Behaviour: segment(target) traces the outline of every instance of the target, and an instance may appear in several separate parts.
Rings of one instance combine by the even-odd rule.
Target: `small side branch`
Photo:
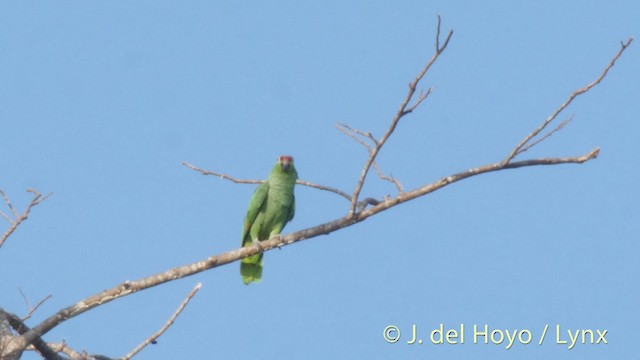
[[[573,119],[574,115],[572,113],[572,115],[546,134],[538,139],[529,143],[528,143],[524,146],[518,151],[518,155],[525,152],[536,145],[540,143],[560,130],[561,130]]]
[[[61,356],[60,357],[61,360],[118,360],[107,356],[96,354],[89,354],[85,351],[80,352],[72,348],[63,340],[62,342],[58,343],[47,343],[48,347],[53,351],[57,353],[62,353],[66,355],[68,359]]]
[[[371,145],[361,139],[361,138],[365,138],[373,142],[374,146],[380,145],[377,140],[370,132],[364,132],[354,128],[346,124],[339,123],[334,125],[338,130],[344,134],[360,144],[367,149],[368,152],[371,153],[372,149]]]
[[[361,145],[366,149],[369,156],[372,155],[374,146],[378,146],[380,144],[370,132],[364,132],[354,128],[346,124],[335,124],[334,126],[341,132]],[[399,180],[390,175],[388,176],[383,173],[376,161],[375,160],[372,164],[379,178],[392,183],[395,185],[398,192],[402,193],[404,190]],[[368,143],[366,140],[372,141],[373,145]]]
[[[177,309],[162,327],[157,332],[153,334],[148,338],[140,344],[129,353],[119,360],[129,360],[143,349],[150,344],[155,344],[157,339],[164,334],[164,333],[174,322],[195,295],[202,285],[201,283],[197,283],[194,288],[190,291],[182,302]]]
[[[492,172],[533,166],[543,166],[567,164],[581,164],[590,160],[594,159],[598,156],[600,149],[595,147],[593,150],[581,156],[553,158],[542,158],[517,161],[511,162],[505,165],[499,162],[474,168],[448,176],[429,184],[424,185],[418,188],[387,200],[358,214],[355,221],[359,222],[382,211],[384,211],[392,207],[431,193],[456,182],[476,176]]]
[[[48,347],[53,351],[57,353],[62,353],[66,355],[70,360],[96,360],[96,358],[85,353],[79,352],[71,348],[67,345],[65,341],[60,342],[62,343],[47,343]],[[62,360],[66,358],[60,357]]]
[[[195,166],[186,162],[182,162],[182,165],[187,167],[195,171],[199,172],[203,175],[210,175],[218,177],[224,180],[228,180],[234,183],[243,184],[260,184],[264,182],[264,180],[242,179],[237,178],[224,174],[216,172],[203,169]]]
[[[317,184],[303,180],[298,179],[295,184],[297,184],[313,188],[320,190],[331,192],[339,195],[349,201],[351,200],[351,196],[345,192],[335,188]]]
[[[387,181],[395,185],[396,188],[399,193],[403,193],[404,189],[400,181],[392,176],[393,175],[385,175],[380,169],[376,161],[375,163],[374,161],[373,166],[379,178],[383,180]]]
[[[18,213],[11,203],[4,191],[0,190],[0,194],[7,206],[11,211],[15,219],[12,219],[7,215],[2,212],[0,214],[3,218],[9,222],[10,226],[3,235],[0,239],[0,248],[9,237],[18,227],[21,223],[27,219],[32,208],[38,205],[49,197],[52,193],[45,195],[44,196],[35,190],[31,189],[27,189],[27,192],[31,192],[34,196],[29,204],[22,214],[18,214]]]
[[[52,297],[51,293],[45,297],[41,300],[34,306],[32,307],[29,302],[26,296],[20,287],[18,289],[23,299],[28,310],[28,313],[24,316],[22,317],[22,321],[24,321],[28,320],[39,307]]]
[[[435,53],[416,77],[409,85],[409,89],[407,94],[400,106],[390,125],[384,135],[378,140],[374,139],[375,146],[369,152],[369,156],[362,170],[351,199],[351,205],[348,214],[350,218],[355,216],[359,196],[370,169],[374,162],[376,157],[380,150],[394,131],[400,120],[406,115],[414,111],[431,93],[433,89],[429,88],[426,92],[421,93],[416,101],[410,106],[414,96],[418,85],[428,71],[447,47],[453,34],[453,30],[449,31],[443,44],[440,43],[441,29],[441,19],[438,15],[436,39],[435,40]]]
[[[503,166],[507,164],[519,154],[525,151],[533,145],[525,147],[528,143],[548,126],[552,122],[558,117],[558,115],[570,105],[576,97],[587,92],[600,83],[604,79],[608,72],[615,64],[615,63],[622,54],[631,43],[634,37],[630,37],[626,42],[621,42],[621,47],[609,63],[598,77],[593,81],[587,85],[571,93],[567,100],[563,103],[537,128],[530,133],[519,143],[515,147],[502,162]],[[549,135],[544,137],[545,138],[555,131],[554,129]],[[544,139],[536,142],[538,143]]]
[[[187,167],[204,175],[210,175],[218,177],[222,179],[230,181],[234,183],[243,184],[260,184],[264,182],[264,180],[245,179],[241,179],[237,178],[224,174],[208,170],[203,169],[193,165],[186,162],[182,162],[182,166],[183,165]],[[308,181],[302,180],[297,180],[296,184],[334,193],[339,195],[343,197],[349,201],[351,200],[351,196],[345,192],[338,189],[326,186],[313,183]]]

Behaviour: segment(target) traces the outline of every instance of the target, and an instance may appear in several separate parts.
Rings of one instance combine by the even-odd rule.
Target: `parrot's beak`
[[[281,161],[281,166],[283,171],[286,172],[288,172],[290,167],[290,162],[288,161],[283,161],[282,163]]]

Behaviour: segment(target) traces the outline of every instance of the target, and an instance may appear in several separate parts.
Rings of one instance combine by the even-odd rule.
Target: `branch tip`
[[[631,43],[634,37],[630,37],[626,43],[622,43],[620,48],[597,78],[585,86],[578,89],[571,93],[565,102],[563,103],[546,119],[535,129],[521,140],[504,159],[501,163],[501,166],[505,166],[519,154],[525,151],[529,148],[547,138],[554,132],[558,130],[552,130],[551,132],[532,144],[528,146],[529,142],[539,134],[565,110],[573,101],[577,97],[587,92],[600,83],[606,76],[617,60]],[[564,125],[562,123],[560,127],[561,129]],[[565,124],[572,119],[570,118]]]
[[[172,325],[201,287],[202,285],[199,281],[194,287],[187,295],[175,311],[161,328],[156,332],[146,339],[140,344],[130,352],[121,359],[124,360],[129,360],[143,349],[150,344],[154,344],[157,343],[157,339],[164,334],[168,328]]]
[[[431,92],[433,88],[429,88],[424,95],[420,95],[413,105],[409,105],[412,101],[417,87],[420,82],[445,49],[446,49],[453,34],[453,30],[450,30],[443,44],[440,44],[441,28],[441,19],[438,14],[435,40],[436,46],[435,52],[423,68],[409,85],[408,92],[383,136],[377,141],[374,147],[369,149],[369,156],[362,170],[351,199],[351,204],[346,218],[353,219],[355,216],[358,205],[358,200],[368,173],[375,160],[377,155],[388,139],[394,131],[397,125],[402,118],[416,109],[428,96]]]
[[[25,191],[33,194],[34,196],[22,214],[19,214],[17,210],[13,206],[8,197],[4,191],[0,190],[0,195],[4,200],[7,206],[11,211],[14,217],[13,221],[8,215],[7,215],[2,212],[0,214],[3,218],[9,222],[10,226],[3,235],[0,239],[0,248],[4,243],[23,221],[29,218],[28,217],[32,208],[38,205],[48,198],[53,193],[49,193],[44,196],[36,190],[30,188]]]

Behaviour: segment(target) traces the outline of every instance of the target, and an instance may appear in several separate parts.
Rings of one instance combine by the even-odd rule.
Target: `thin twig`
[[[60,357],[61,359],[68,360],[117,360],[110,357],[102,355],[96,354],[89,354],[85,351],[80,352],[72,348],[68,345],[64,339],[59,343],[55,343],[51,342],[47,343],[48,347],[53,351],[57,353],[64,353],[68,358],[68,359]]]
[[[32,307],[30,304],[26,295],[20,287],[18,287],[19,293],[20,293],[27,308],[28,312],[26,315],[22,317],[22,321],[24,321],[28,320],[39,307],[45,302],[53,296],[50,294],[46,296],[41,300],[34,306]]]
[[[52,297],[52,295],[50,294],[48,295],[37,303],[34,307],[30,308],[28,312],[22,319],[24,321],[28,320],[39,307]]]
[[[409,85],[409,90],[386,132],[381,138],[376,141],[376,146],[371,150],[368,158],[364,165],[352,196],[351,197],[351,203],[348,215],[349,218],[354,217],[357,207],[358,199],[368,173],[378,153],[387,140],[394,131],[401,118],[410,113],[431,93],[431,89],[419,97],[412,107],[408,108],[409,104],[413,98],[418,84],[427,72],[446,48],[453,34],[453,30],[450,30],[443,45],[440,45],[441,19],[438,15],[435,51],[431,58],[428,62],[416,77]]]
[[[2,214],[4,218],[8,220],[11,225],[6,231],[0,239],[0,248],[4,243],[23,221],[27,219],[32,208],[38,205],[49,197],[53,193],[50,193],[44,196],[35,190],[33,189],[28,189],[25,191],[32,193],[34,196],[29,204],[22,214],[18,214],[18,213],[12,205],[8,198],[4,192],[0,190],[0,193],[4,199],[5,202],[15,216],[14,220],[9,219],[4,213]]]
[[[264,180],[242,179],[237,178],[224,174],[208,170],[203,169],[193,165],[186,162],[182,162],[182,166],[183,165],[195,171],[199,172],[203,175],[211,175],[216,176],[222,179],[232,181],[230,182],[241,184],[260,184],[264,182]],[[296,184],[334,193],[339,195],[350,201],[351,199],[350,195],[345,192],[338,189],[326,186],[313,183],[308,181],[302,180],[297,180]]]
[[[88,356],[77,351],[69,347],[64,340],[59,343],[47,343],[48,347],[57,353],[63,353],[69,357],[69,359],[78,360],[88,360]]]
[[[548,124],[555,120],[560,113],[571,104],[576,97],[587,92],[592,88],[599,84],[604,78],[608,72],[614,65],[617,60],[631,43],[634,37],[630,37],[626,43],[621,42],[621,47],[609,63],[598,77],[593,81],[587,85],[571,93],[567,100],[562,104],[537,128],[526,136],[508,155],[502,162],[505,165],[510,162],[513,158],[521,152],[520,150],[533,138],[546,128]]]
[[[194,287],[187,295],[177,309],[167,321],[160,329],[145,340],[135,348],[128,354],[121,358],[121,360],[128,360],[130,359],[142,350],[142,349],[150,344],[155,344],[157,339],[173,324],[176,319],[182,312],[189,302],[195,295],[202,285],[199,281]]]
[[[13,206],[8,197],[5,193],[4,191],[0,190],[0,193],[4,200],[7,205],[13,214],[14,216],[14,218],[17,218],[19,216],[18,213]],[[6,216],[5,214],[5,218],[7,218]],[[9,220],[10,222],[12,221],[10,220]]]
[[[26,295],[21,288],[22,287],[18,287],[18,290],[21,296],[22,297],[26,307],[28,311],[31,310],[31,307],[29,302],[26,296]],[[22,318],[23,321],[26,319]]]
[[[379,178],[386,181],[393,183],[396,187],[399,193],[403,193],[404,189],[402,185],[399,180],[398,180],[391,175],[388,176],[383,173],[380,169],[376,161],[375,163],[374,161],[373,166]]]
[[[299,179],[299,180],[296,181],[296,185],[297,184],[317,189],[335,193],[343,197],[347,200],[349,201],[351,200],[351,196],[345,192],[338,189],[314,183]]]
[[[341,132],[347,136],[351,138],[367,149],[367,151],[370,155],[372,149],[371,145],[361,139],[358,135],[364,136],[359,130],[351,128],[349,125],[343,124],[335,124],[334,126]],[[377,140],[369,133],[366,134],[370,135],[366,137],[370,138],[377,145]]]
[[[431,86],[426,92],[421,91],[421,92],[418,98],[414,104],[408,109],[404,112],[405,115],[411,113],[432,93],[433,89]]]
[[[346,124],[341,123],[339,124],[335,124],[336,128],[348,136],[353,137],[356,141],[360,142],[357,136],[353,135],[359,135],[368,139],[372,141],[376,146],[378,143],[377,139],[369,132],[364,132],[350,126]],[[365,147],[370,148],[369,144],[364,143],[360,143]]]
[[[435,182],[425,185],[413,190],[384,201],[378,205],[359,213],[355,220],[359,222],[364,220],[371,216],[395,206],[428,194],[454,183],[462,180],[483,174],[510,169],[533,166],[545,166],[567,164],[580,164],[596,158],[599,154],[600,148],[594,148],[593,150],[581,156],[554,158],[543,158],[526,160],[511,162],[505,165],[499,162],[469,169],[443,178]],[[263,241],[261,245],[267,245]]]
[[[569,118],[566,119],[553,129],[543,136],[521,148],[516,155],[523,153],[546,139],[551,136],[556,132],[562,129],[573,119],[574,115],[573,113]]]
[[[221,179],[228,180],[234,183],[243,184],[260,184],[264,182],[264,180],[242,179],[235,178],[228,175],[212,171],[199,168],[186,162],[182,162],[182,166],[183,165],[191,169],[201,173],[203,175],[211,175],[219,177]]]
[[[441,30],[441,18],[439,14],[437,16],[437,30],[435,40],[435,48],[436,52],[439,51],[440,47],[439,38],[440,40]]]
[[[4,212],[0,211],[0,216],[4,218],[7,222],[9,222],[10,226],[12,223],[12,221]]]

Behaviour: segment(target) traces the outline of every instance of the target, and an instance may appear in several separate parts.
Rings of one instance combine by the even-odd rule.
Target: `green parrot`
[[[286,223],[293,219],[295,210],[294,186],[298,176],[291,156],[281,155],[278,159],[267,180],[257,187],[250,201],[244,223],[242,234],[242,246],[246,247],[274,237],[280,234]],[[244,284],[257,282],[261,279],[262,271],[262,261],[263,253],[255,255],[242,259],[240,269]]]

